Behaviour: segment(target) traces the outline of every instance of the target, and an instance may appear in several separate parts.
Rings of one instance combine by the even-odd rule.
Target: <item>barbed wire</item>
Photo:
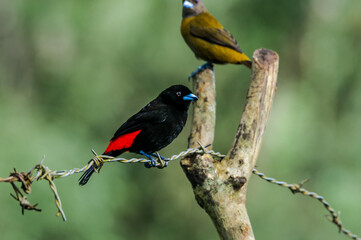
[[[27,198],[19,189],[15,184],[15,182],[21,182],[21,188],[26,194],[30,194],[31,190],[31,184],[36,180],[47,180],[52,191],[54,193],[55,201],[58,211],[57,216],[61,215],[63,220],[66,221],[66,217],[62,207],[60,198],[53,180],[57,178],[67,177],[76,173],[82,173],[92,167],[98,172],[104,163],[110,162],[129,163],[148,163],[152,160],[141,158],[135,158],[129,159],[121,158],[117,158],[105,155],[99,155],[92,149],[94,157],[88,164],[81,168],[76,168],[69,170],[52,171],[47,167],[43,165],[45,157],[43,157],[40,163],[36,165],[28,172],[17,172],[15,168],[8,178],[0,178],[0,182],[7,182],[11,184],[16,195],[10,194],[13,198],[19,202],[22,209],[22,214],[24,214],[24,210],[29,210],[42,211],[36,207],[38,204],[31,205]],[[259,172],[257,169],[253,169],[252,173],[258,176],[262,179],[266,181],[288,189],[294,194],[299,193],[317,200],[321,202],[328,212],[330,213],[329,220],[337,226],[340,232],[355,240],[361,240],[358,236],[352,233],[344,227],[340,219],[340,213],[337,213],[323,197],[314,192],[311,192],[303,188],[303,185],[309,180],[307,179],[298,184],[290,184],[283,181],[279,181],[274,178],[267,177],[264,173]],[[167,159],[162,159],[157,152],[157,160],[156,167],[161,168],[165,167],[168,162],[193,154],[208,154],[221,159],[226,156],[213,150],[208,150],[199,143],[200,147],[198,148],[190,148],[177,154]]]
[[[322,203],[323,205],[331,215],[329,219],[330,221],[336,225],[339,229],[339,231],[355,240],[360,240],[361,238],[354,234],[352,234],[350,230],[345,229],[340,219],[340,212],[336,213],[336,212],[325,199],[323,196],[321,196],[314,192],[311,192],[303,188],[304,184],[310,180],[306,179],[302,181],[298,184],[290,184],[286,182],[282,181],[277,181],[276,179],[269,177],[255,169],[253,169],[252,173],[258,176],[262,179],[266,181],[277,185],[286,188],[288,188],[293,194],[300,193],[303,195],[316,199]]]
[[[67,177],[76,173],[82,173],[92,167],[98,172],[103,164],[108,162],[131,163],[148,163],[152,160],[141,158],[135,158],[129,159],[121,158],[117,158],[105,155],[98,155],[93,149],[92,152],[95,156],[88,164],[81,168],[76,168],[68,170],[51,171],[48,167],[43,164],[45,157],[43,157],[40,163],[36,165],[27,173],[23,172],[18,173],[15,168],[8,178],[0,178],[0,182],[7,182],[11,184],[15,192],[15,196],[11,194],[14,199],[18,201],[22,209],[22,214],[24,214],[24,210],[30,210],[41,211],[41,209],[36,208],[38,204],[31,205],[26,196],[24,196],[14,182],[19,182],[22,190],[27,194],[31,194],[31,186],[34,181],[43,180],[47,180],[55,198],[56,207],[58,208],[57,216],[61,215],[63,220],[66,221],[66,217],[62,207],[62,203],[55,184],[53,180],[59,178]],[[177,155],[173,155],[170,159],[163,159],[157,154],[158,158],[157,159],[156,167],[162,168],[167,165],[166,162],[172,161],[185,156],[196,153],[200,154],[206,151],[200,143],[201,148],[191,148],[181,152]],[[207,153],[217,157],[223,158],[225,156],[210,149]]]

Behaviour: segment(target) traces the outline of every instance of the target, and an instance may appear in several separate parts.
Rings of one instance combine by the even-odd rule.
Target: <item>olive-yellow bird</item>
[[[243,53],[234,37],[219,23],[219,21],[210,14],[205,7],[202,0],[183,0],[183,5],[181,29],[181,33],[185,41],[194,53],[197,58],[207,61],[207,63],[199,67],[197,71],[192,74],[191,76],[204,69],[213,67],[212,63],[219,64],[224,64],[228,63],[237,64],[242,64],[250,68],[252,63],[248,57]]]

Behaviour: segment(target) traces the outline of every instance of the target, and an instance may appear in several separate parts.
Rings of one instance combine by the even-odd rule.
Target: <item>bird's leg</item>
[[[206,69],[211,69],[213,72],[213,64],[209,62],[206,62],[206,63],[198,67],[197,70],[192,73],[191,74],[189,77],[189,79],[192,79],[193,77],[194,76],[200,72]]]
[[[158,155],[161,160],[165,160],[166,158],[155,153],[151,153],[153,154],[149,154],[152,156],[158,158]]]
[[[156,167],[157,163],[158,162],[154,159],[153,158],[152,156],[148,154],[143,151],[140,151],[139,153],[147,157],[151,162],[147,162],[144,164],[146,168]]]

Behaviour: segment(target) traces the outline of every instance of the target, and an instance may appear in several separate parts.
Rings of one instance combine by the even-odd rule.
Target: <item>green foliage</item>
[[[195,59],[180,35],[181,1],[130,1],[81,1],[1,0],[0,5],[0,134],[1,160],[0,176],[6,177],[13,167],[25,172],[40,161],[42,154],[46,155],[45,165],[54,170],[69,169],[82,166],[92,157],[91,148],[101,152],[118,126],[166,87],[178,83],[191,86],[186,77],[202,62]],[[226,1],[204,0],[210,12],[230,30],[249,57],[256,48],[265,47],[277,51],[280,56],[280,69],[278,89],[258,163],[259,170],[279,179],[294,183],[310,176],[306,187],[326,197],[335,208],[342,211],[342,219],[345,226],[360,235],[361,160],[359,162],[361,127],[361,77],[359,69],[361,50],[361,1],[320,0],[288,1],[232,0]],[[22,217],[18,205],[8,194],[12,188],[7,184],[0,184],[0,230],[2,239],[219,239],[210,220],[194,199],[191,187],[178,164],[174,162],[164,170],[146,169],[141,165],[108,164],[84,188],[77,185],[78,175],[55,181],[68,219],[65,223],[54,217],[56,211],[52,194],[45,182],[34,184],[29,200],[43,209],[42,213],[28,212]],[[252,177],[248,198],[249,213],[257,239],[345,239],[324,217],[326,212],[318,202],[299,196],[294,196],[285,190]],[[232,142],[239,119],[248,85],[249,71],[243,66],[216,66],[217,92],[217,121],[215,150],[226,153]],[[177,140],[162,151],[162,155],[169,156],[186,149],[188,126]]]

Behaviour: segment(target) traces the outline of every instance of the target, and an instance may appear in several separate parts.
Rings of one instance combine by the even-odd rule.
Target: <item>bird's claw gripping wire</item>
[[[165,157],[160,156],[158,152],[156,153],[154,153],[148,154],[143,151],[140,151],[140,155],[141,154],[147,157],[150,161],[151,162],[147,162],[143,165],[147,168],[156,167],[160,169],[167,167],[168,163],[168,162]],[[156,158],[153,158],[154,157]]]
[[[206,62],[206,63],[198,67],[196,71],[192,72],[188,78],[190,80],[197,74],[200,72],[201,72],[206,69],[209,69],[213,71],[213,64],[209,62]]]
[[[156,167],[157,163],[157,162],[151,155],[144,152],[145,151],[140,151],[139,153],[147,157],[150,161],[151,162],[147,162],[143,165],[147,168]]]
[[[150,162],[143,163],[145,164],[143,165],[147,168],[157,167],[156,166],[156,160],[152,159],[150,159]]]

